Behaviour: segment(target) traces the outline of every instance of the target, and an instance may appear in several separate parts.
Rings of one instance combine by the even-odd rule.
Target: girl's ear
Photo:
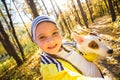
[[[84,40],[84,38],[76,33],[72,33],[72,36],[75,41],[79,43],[83,42]]]

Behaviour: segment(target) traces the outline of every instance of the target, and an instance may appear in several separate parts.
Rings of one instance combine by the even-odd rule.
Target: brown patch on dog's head
[[[99,46],[95,41],[91,41],[88,45],[88,47],[92,48],[93,49],[98,49],[99,47]]]

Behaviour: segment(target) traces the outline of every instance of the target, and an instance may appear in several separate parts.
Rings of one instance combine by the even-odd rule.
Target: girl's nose
[[[53,41],[52,37],[49,37],[47,41],[48,42],[52,42]]]

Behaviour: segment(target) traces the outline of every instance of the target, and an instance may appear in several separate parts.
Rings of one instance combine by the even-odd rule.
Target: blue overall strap
[[[65,70],[64,69],[61,63],[56,59],[49,55],[48,55],[44,52],[42,52],[41,57],[41,62],[44,64],[55,64],[58,70],[58,72],[63,71],[61,70]]]

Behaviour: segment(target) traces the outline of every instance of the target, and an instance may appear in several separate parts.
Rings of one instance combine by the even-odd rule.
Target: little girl
[[[62,37],[56,23],[53,19],[48,16],[37,16],[33,21],[31,27],[31,31],[32,37],[35,43],[38,45],[42,52],[40,55],[41,55],[41,64],[40,71],[43,78],[43,80],[103,80],[102,76],[99,69],[96,66],[96,65],[90,62],[85,59],[84,58],[84,57],[77,53],[73,50],[69,50],[65,48],[62,44]]]

